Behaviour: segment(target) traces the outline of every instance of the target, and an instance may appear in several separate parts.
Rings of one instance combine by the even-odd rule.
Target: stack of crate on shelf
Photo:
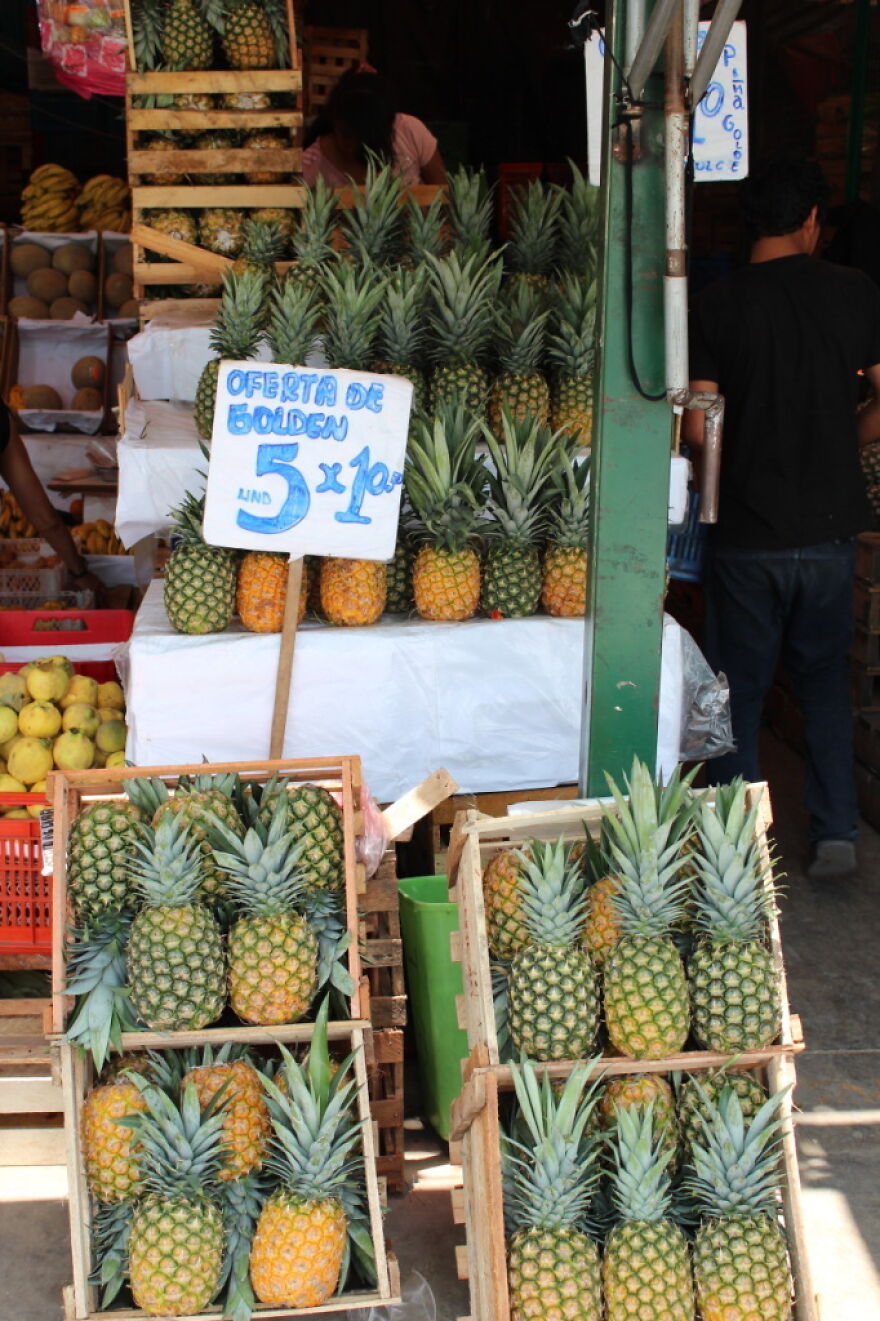
[[[135,295],[144,299],[155,286],[190,286],[216,288],[240,248],[239,228],[243,217],[268,208],[296,212],[305,201],[305,189],[292,182],[302,168],[302,82],[292,3],[287,4],[289,68],[239,70],[137,71],[133,47],[126,85],[126,127],[129,177],[132,193]],[[194,139],[211,132],[231,136],[236,145],[196,145]],[[248,146],[249,136],[260,132],[279,138],[278,145]],[[237,217],[228,234],[217,214],[226,211]]]
[[[456,1249],[459,1277],[469,1281],[471,1300],[469,1321],[511,1321],[512,1305],[508,1279],[508,1246],[500,1153],[504,1121],[510,1110],[513,1076],[496,1025],[497,972],[488,944],[482,873],[490,859],[503,849],[527,849],[534,840],[583,842],[585,829],[597,841],[602,817],[602,807],[594,801],[562,810],[503,818],[489,818],[472,811],[458,815],[450,843],[449,860],[450,898],[459,904],[460,931],[452,937],[452,958],[461,962],[464,992],[459,1004],[459,1022],[468,1034],[469,1057],[463,1064],[463,1088],[453,1108],[450,1160],[462,1168],[461,1186],[452,1192],[455,1223],[465,1226],[466,1242]],[[781,1029],[775,1042],[765,1048],[726,1054],[697,1048],[690,1037],[679,1054],[657,1058],[638,1058],[621,1055],[606,1043],[595,1069],[607,1080],[646,1075],[702,1079],[727,1066],[752,1075],[769,1094],[780,1094],[781,1149],[778,1215],[784,1224],[794,1288],[795,1321],[816,1321],[817,1314],[806,1260],[789,1085],[795,1082],[794,1055],[804,1048],[799,1020],[790,1014],[775,910],[769,924],[769,940],[781,1008]],[[747,804],[758,804],[758,854],[768,869],[766,884],[772,884],[767,834],[771,819],[766,785],[748,786]],[[555,1084],[570,1077],[577,1061],[561,1060],[535,1066],[539,1075],[546,1072]],[[540,1291],[540,1278],[556,1278],[549,1248],[541,1277],[535,1266],[534,1289]]]
[[[880,533],[862,533],[857,542],[854,598],[856,627],[852,652],[855,724],[856,775],[860,813],[876,828],[880,828]]]
[[[321,785],[341,803],[344,864],[344,907],[349,931],[357,935],[359,888],[363,888],[363,870],[355,859],[355,837],[362,829],[360,759],[345,757],[218,766],[163,767],[56,774],[50,786],[54,809],[54,913],[72,915],[67,886],[68,845],[74,823],[81,812],[95,803],[121,801],[127,779],[146,777],[160,778],[173,797],[182,777],[221,775],[237,771],[245,783],[264,784],[277,774],[292,784]],[[84,1106],[97,1081],[90,1056],[67,1039],[73,1002],[65,992],[69,923],[57,919],[53,925],[53,1030],[60,1043],[61,1073],[64,1096],[73,1282],[64,1296],[68,1321],[112,1316],[121,1299],[102,1310],[96,1243],[101,1242],[109,1206],[97,1204],[87,1173],[82,1121]],[[370,1110],[369,1072],[375,1052],[368,1012],[369,992],[361,973],[359,941],[352,938],[344,955],[352,989],[342,1013],[338,998],[326,1031],[331,1057],[354,1055],[352,1073],[355,1083],[354,1119],[359,1129],[364,1172],[361,1194],[364,1234],[369,1236],[376,1277],[373,1288],[359,1282],[317,1306],[261,1306],[260,1315],[278,1317],[388,1306],[399,1299],[396,1263],[386,1249],[383,1235],[381,1196]],[[182,1061],[178,1052],[244,1046],[259,1069],[270,1071],[281,1058],[281,1043],[302,1061],[312,1045],[316,1026],[311,1021],[259,1027],[238,1020],[228,1004],[217,1024],[196,1030],[123,1030],[118,1046],[135,1072],[145,1052],[160,1052],[167,1059],[192,1068],[192,1054]],[[217,1319],[227,1314],[218,1301],[200,1315]],[[132,1319],[147,1313],[127,1308],[121,1315]]]
[[[365,29],[351,29],[308,25],[303,28],[303,90],[305,115],[310,118],[325,106],[336,83],[342,74],[366,61],[370,33]]]

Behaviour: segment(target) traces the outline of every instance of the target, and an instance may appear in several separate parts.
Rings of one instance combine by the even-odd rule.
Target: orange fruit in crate
[[[24,388],[20,385],[16,384],[11,387],[8,396],[8,403],[11,408],[16,409],[23,409],[25,404]]]

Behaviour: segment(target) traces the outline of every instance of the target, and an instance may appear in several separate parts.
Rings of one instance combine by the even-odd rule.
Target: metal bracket
[[[724,396],[718,393],[686,390],[674,390],[667,393],[668,402],[676,409],[699,410],[705,413],[704,435],[702,451],[702,465],[701,500],[699,520],[701,524],[717,524],[723,427],[725,404]]]

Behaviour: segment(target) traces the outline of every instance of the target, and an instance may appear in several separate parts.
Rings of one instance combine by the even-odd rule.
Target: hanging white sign
[[[209,544],[244,549],[380,560],[391,559],[395,546],[413,384],[402,377],[255,362],[223,361],[219,372],[203,530]]]

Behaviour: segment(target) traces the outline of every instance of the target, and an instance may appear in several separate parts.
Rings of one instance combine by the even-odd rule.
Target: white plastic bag
[[[681,761],[699,761],[714,758],[736,750],[732,735],[729,686],[724,673],[715,674],[694,640],[687,631],[682,630],[682,652],[683,690],[680,756]]]
[[[437,1311],[433,1293],[427,1281],[417,1272],[412,1272],[404,1284],[401,1293],[401,1303],[395,1305],[374,1307],[367,1312],[361,1311],[348,1311],[346,1315],[347,1321],[436,1321]]]

